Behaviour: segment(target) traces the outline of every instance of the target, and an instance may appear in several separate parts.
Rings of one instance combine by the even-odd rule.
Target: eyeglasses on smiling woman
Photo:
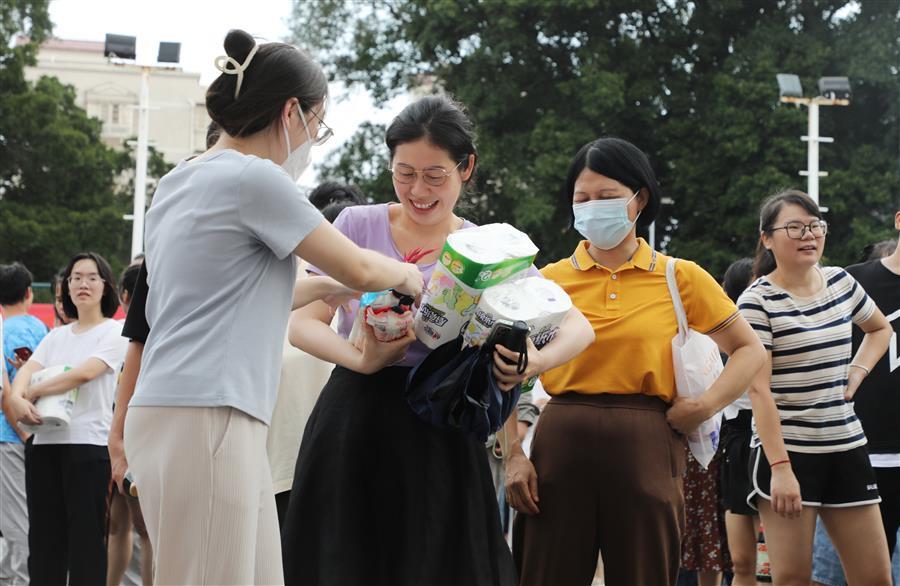
[[[807,224],[797,221],[789,222],[782,226],[770,228],[769,231],[772,231],[784,229],[789,238],[798,240],[803,238],[808,230],[816,238],[824,237],[827,233],[827,224],[825,221],[817,220]]]
[[[415,182],[420,172],[424,182],[429,185],[437,187],[443,185],[451,174],[464,162],[460,161],[454,168],[448,171],[441,167],[437,166],[431,167],[421,170],[417,170],[409,165],[398,163],[387,169],[391,172],[393,177],[398,183],[405,184],[410,184]]]

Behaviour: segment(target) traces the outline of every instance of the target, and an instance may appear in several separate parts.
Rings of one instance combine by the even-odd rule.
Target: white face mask
[[[286,159],[281,165],[292,178],[296,182],[311,163],[311,152],[313,141],[304,118],[301,109],[297,109],[307,135],[307,140],[295,150],[291,151],[291,145],[287,123],[283,120],[283,127],[288,155]]]
[[[638,194],[639,190],[629,199],[620,198],[603,200],[595,200],[579,203],[573,205],[574,219],[574,228],[600,250],[609,250],[619,245],[629,233],[636,222],[629,219],[627,208],[629,204]]]

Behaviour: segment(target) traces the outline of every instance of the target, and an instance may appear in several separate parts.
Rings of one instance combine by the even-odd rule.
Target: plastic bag
[[[718,346],[711,338],[689,328],[675,277],[675,258],[669,258],[666,268],[667,285],[674,304],[678,325],[678,332],[672,340],[672,353],[677,394],[686,398],[696,398],[705,392],[716,381],[723,369],[723,364]],[[721,416],[717,413],[711,418],[703,422],[695,431],[688,435],[688,446],[693,456],[705,470],[718,449]]]

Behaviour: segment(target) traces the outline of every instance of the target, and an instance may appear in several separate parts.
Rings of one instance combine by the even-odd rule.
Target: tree
[[[835,135],[836,143],[823,148],[823,167],[833,172],[822,184],[822,202],[830,208],[829,260],[840,265],[854,260],[860,244],[889,233],[886,219],[900,186],[896,163],[898,84],[896,31],[900,17],[895,4],[873,0],[861,2],[856,13],[850,0],[728,0],[698,3],[685,0],[559,0],[552,2],[516,0],[410,0],[367,4],[343,0],[296,3],[291,21],[296,43],[312,49],[335,77],[366,86],[379,103],[430,80],[468,105],[479,128],[479,184],[466,216],[476,221],[508,221],[529,233],[541,249],[544,262],[568,254],[578,236],[568,226],[560,191],[570,157],[584,143],[601,135],[620,135],[648,152],[672,205],[664,207],[657,223],[666,249],[701,263],[717,275],[736,257],[752,254],[757,237],[757,209],[761,200],[781,186],[806,186],[796,171],[804,165],[805,112],[778,104],[774,75],[779,72],[802,73],[808,93],[819,76],[845,73],[853,78],[854,96],[852,107],[823,112],[823,133]],[[366,173],[364,163],[386,155],[369,128],[323,168],[384,197],[385,179]]]
[[[37,45],[51,33],[46,0],[15,0],[0,4],[0,24],[4,36],[0,58],[0,162],[0,262],[20,261],[30,268],[38,280],[48,280],[73,254],[82,250],[96,250],[108,259],[116,272],[129,261],[131,224],[122,219],[124,214],[131,211],[133,184],[124,173],[135,166],[130,151],[116,151],[106,146],[100,138],[101,122],[91,118],[77,105],[74,89],[59,82],[56,78],[44,77],[32,84],[24,79],[24,67],[34,63]],[[148,175],[159,177],[169,167],[154,150],[151,154]],[[20,34],[30,42],[16,44],[12,40]]]
[[[118,269],[126,259],[128,226],[122,218],[125,209],[115,201],[115,178],[128,160],[128,156],[104,146],[100,138],[100,122],[89,117],[75,104],[75,91],[54,78],[44,77],[24,91],[1,97],[5,111],[9,107],[10,117],[3,120],[4,137],[10,147],[1,181],[3,193],[0,203],[0,231],[4,236],[0,245],[0,259],[19,260],[27,265],[39,280],[47,280],[76,252],[87,249],[101,253]]]

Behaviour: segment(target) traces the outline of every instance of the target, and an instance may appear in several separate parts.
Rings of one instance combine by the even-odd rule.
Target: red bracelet
[[[778,465],[786,463],[790,463],[790,459],[784,459],[770,464],[770,469],[771,469]]]

